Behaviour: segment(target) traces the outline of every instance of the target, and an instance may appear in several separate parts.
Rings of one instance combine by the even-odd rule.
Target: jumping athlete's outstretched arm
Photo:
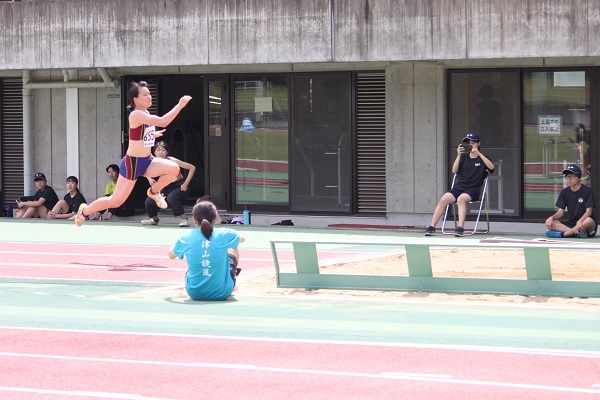
[[[165,127],[169,125],[193,97],[186,95],[181,98],[176,106],[167,113],[160,117],[158,116],[152,115],[142,110],[135,109],[129,116],[129,123],[131,128],[134,128],[144,124],[147,125],[152,125],[160,127]]]

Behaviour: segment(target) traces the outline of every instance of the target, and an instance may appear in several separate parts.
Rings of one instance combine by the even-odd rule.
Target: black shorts
[[[238,262],[236,258],[233,254],[229,254],[230,272],[230,274],[234,282],[235,285],[236,281],[236,278],[239,274],[241,272],[241,268],[237,268]]]
[[[459,190],[454,188],[453,188],[448,191],[448,193],[452,194],[455,198],[456,200],[462,194],[466,194],[470,196],[471,197],[471,201],[478,201],[479,199],[480,194],[478,190],[474,189]]]

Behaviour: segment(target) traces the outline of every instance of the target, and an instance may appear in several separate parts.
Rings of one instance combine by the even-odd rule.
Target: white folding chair
[[[464,235],[467,236],[472,235],[476,233],[481,234],[485,234],[490,231],[489,214],[488,185],[488,178],[486,177],[482,186],[482,189],[480,193],[480,199],[470,201],[468,204],[479,204],[479,207],[475,224],[473,229],[469,231],[465,230]],[[458,228],[457,213],[457,205],[456,202],[447,206],[445,212],[442,227],[442,233],[448,235],[454,234],[454,232],[449,232],[446,227],[446,224],[450,208],[452,205],[452,212],[454,219],[454,228]],[[478,229],[479,224],[482,212],[485,207],[485,214],[487,225],[487,229]],[[456,175],[453,176],[452,187],[453,187],[456,179]]]

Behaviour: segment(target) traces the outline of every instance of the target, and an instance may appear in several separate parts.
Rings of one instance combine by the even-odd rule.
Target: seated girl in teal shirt
[[[234,230],[227,228],[217,228],[213,226],[220,221],[215,204],[209,201],[200,201],[193,207],[193,220],[196,228],[179,238],[169,250],[169,259],[177,258],[186,260],[188,267],[185,283],[187,293],[193,300],[226,300],[234,290],[236,277],[240,270],[237,266],[239,258],[237,246],[246,239]]]

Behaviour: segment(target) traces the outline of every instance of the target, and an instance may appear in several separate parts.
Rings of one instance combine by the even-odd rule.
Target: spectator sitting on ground
[[[74,176],[69,176],[66,180],[66,185],[68,192],[61,201],[59,200],[52,210],[48,210],[47,217],[49,219],[74,219],[80,204],[87,202],[84,197],[78,189],[78,179]]]
[[[50,210],[55,206],[58,201],[58,196],[52,187],[47,185],[47,181],[45,175],[39,171],[34,177],[34,181],[37,188],[36,194],[33,196],[20,197],[17,201],[18,214],[17,212],[16,218],[32,218],[37,217],[46,219],[48,210]]]
[[[555,205],[558,209],[554,214],[547,219],[545,224],[548,229],[546,235],[551,238],[574,237],[583,238],[596,236],[597,224],[593,214],[595,204],[595,199],[592,189],[588,186],[581,184],[582,171],[576,164],[570,164],[563,171],[567,186],[561,190]],[[568,220],[560,220],[565,214],[566,209],[570,217]]]
[[[471,132],[464,137],[461,144],[457,148],[457,155],[452,166],[452,173],[457,175],[453,187],[441,197],[434,211],[430,226],[426,229],[425,236],[431,236],[435,235],[435,227],[445,212],[447,206],[456,202],[458,210],[458,224],[454,236],[460,237],[464,235],[464,223],[466,219],[467,209],[467,204],[471,201],[479,200],[481,188],[485,179],[489,173],[493,173],[495,166],[491,159],[484,155],[480,151],[480,139],[478,134]]]
[[[238,244],[245,242],[245,238],[233,229],[217,227],[220,221],[216,207],[211,201],[198,201],[193,209],[193,221],[196,228],[181,236],[169,250],[167,255],[171,259],[185,259],[188,269],[185,278],[185,286],[187,294],[194,300],[207,301],[216,301],[229,299],[236,286],[236,278],[242,269],[237,267],[239,260]]]

